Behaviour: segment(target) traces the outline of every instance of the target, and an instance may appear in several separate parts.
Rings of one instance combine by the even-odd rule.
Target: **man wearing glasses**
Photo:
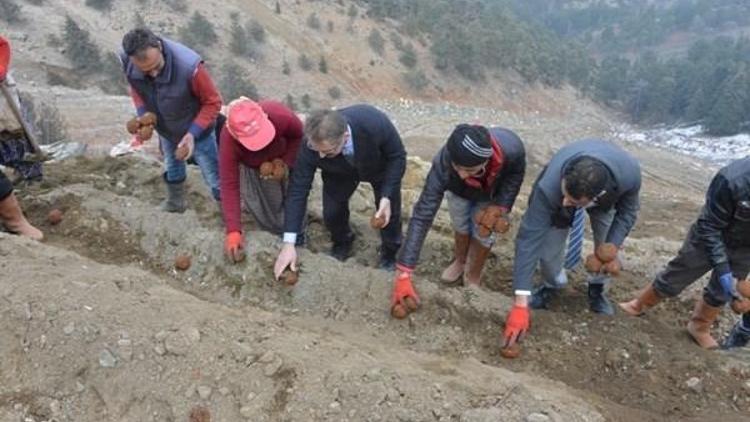
[[[529,198],[528,208],[523,217],[516,240],[513,284],[515,303],[508,316],[504,335],[506,346],[512,346],[529,328],[529,307],[544,310],[556,293],[568,282],[564,267],[570,270],[579,264],[585,211],[590,217],[597,254],[587,257],[589,306],[593,312],[610,315],[614,313],[614,308],[605,295],[605,286],[610,282],[610,275],[617,275],[620,268],[617,253],[636,221],[639,208],[639,194],[641,183],[640,165],[636,159],[614,144],[603,140],[581,140],[565,146],[555,154],[536,180]],[[605,260],[599,251],[611,249],[608,264],[592,270],[589,261]],[[541,271],[542,285],[532,293],[532,276],[538,264]],[[566,257],[565,248],[569,233],[568,252]],[[573,233],[580,233],[574,239]]]
[[[452,262],[442,273],[442,281],[455,284],[463,275],[464,285],[480,285],[481,272],[495,238],[495,233],[505,233],[509,228],[508,215],[514,203],[523,181],[525,173],[525,151],[521,139],[512,131],[498,127],[488,128],[478,125],[460,124],[453,130],[446,143],[434,157],[421,194],[413,210],[404,246],[400,252],[392,302],[392,313],[394,317],[404,317],[412,310],[407,298],[412,297],[412,304],[416,304],[418,300],[411,281],[411,274],[417,263],[422,246],[444,196],[447,198],[449,213],[454,232],[454,257]]]
[[[295,246],[298,236],[302,233],[308,198],[316,170],[321,168],[323,184],[323,217],[333,243],[331,255],[343,262],[350,256],[354,235],[349,224],[349,199],[361,181],[370,183],[373,188],[377,211],[375,216],[385,221],[381,233],[380,261],[379,267],[390,270],[395,269],[395,257],[401,243],[401,182],[406,166],[406,152],[396,128],[384,113],[369,105],[355,105],[338,110],[318,110],[311,113],[306,121],[304,130],[307,141],[300,148],[290,183],[285,208],[284,233],[284,244],[276,261],[274,271],[276,278],[289,266],[295,271],[297,256]]]

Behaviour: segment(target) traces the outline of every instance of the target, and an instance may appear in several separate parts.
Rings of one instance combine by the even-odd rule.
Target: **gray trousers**
[[[570,228],[557,228],[553,227],[546,236],[540,252],[540,269],[544,286],[552,288],[562,288],[567,282],[567,275],[563,269],[567,240]],[[603,211],[593,208],[587,212],[591,224],[595,246],[605,242],[610,227],[614,218],[615,213],[614,209]],[[590,274],[587,280],[589,284],[607,284],[610,280],[610,276],[603,274]]]
[[[668,263],[666,268],[655,277],[653,285],[655,290],[664,297],[674,297],[709,271],[712,271],[711,277],[708,284],[704,289],[703,298],[710,306],[721,307],[731,300],[724,292],[718,279],[719,275],[714,271],[706,253],[704,245],[697,236],[693,225],[676,257]],[[729,256],[729,263],[734,277],[740,279],[745,278],[750,270],[750,247],[732,249],[726,248]]]
[[[494,244],[495,238],[494,232],[491,232],[489,236],[483,238],[479,234],[479,228],[474,219],[474,215],[480,210],[490,205],[490,201],[473,202],[456,195],[449,191],[446,191],[445,196],[447,200],[452,227],[456,232],[464,234],[470,234],[476,239],[485,247],[490,247]]]

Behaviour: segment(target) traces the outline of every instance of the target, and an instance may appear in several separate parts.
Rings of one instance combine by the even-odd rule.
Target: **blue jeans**
[[[210,189],[213,196],[218,202],[219,198],[219,187],[218,156],[215,131],[211,130],[205,133],[194,141],[194,150],[192,158],[200,168],[205,182]],[[160,144],[162,152],[164,156],[165,168],[165,179],[167,183],[178,183],[183,182],[186,178],[186,170],[187,166],[186,161],[176,159],[175,154],[178,142],[172,142],[160,136]]]

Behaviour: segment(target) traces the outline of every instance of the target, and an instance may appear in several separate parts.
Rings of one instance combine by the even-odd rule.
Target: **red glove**
[[[514,305],[507,316],[505,329],[504,331],[505,347],[508,347],[521,340],[528,330],[530,325],[530,315],[529,308],[526,306]]]
[[[242,234],[236,231],[228,233],[225,239],[225,243],[224,247],[225,253],[229,259],[236,263],[243,261],[245,257],[244,248],[243,243],[244,243]]]
[[[0,83],[4,82],[6,78],[7,74],[7,69],[1,65],[0,66]]]
[[[416,310],[419,304],[419,298],[413,287],[411,279],[411,272],[398,271],[395,280],[391,303],[391,311],[394,317],[399,318],[404,318],[408,313]]]

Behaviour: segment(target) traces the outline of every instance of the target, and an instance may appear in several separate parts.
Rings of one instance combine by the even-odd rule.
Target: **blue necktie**
[[[564,268],[568,270],[574,269],[581,261],[581,257],[584,234],[585,212],[584,208],[578,207],[575,212],[571,228],[569,232],[566,256],[565,254]]]

